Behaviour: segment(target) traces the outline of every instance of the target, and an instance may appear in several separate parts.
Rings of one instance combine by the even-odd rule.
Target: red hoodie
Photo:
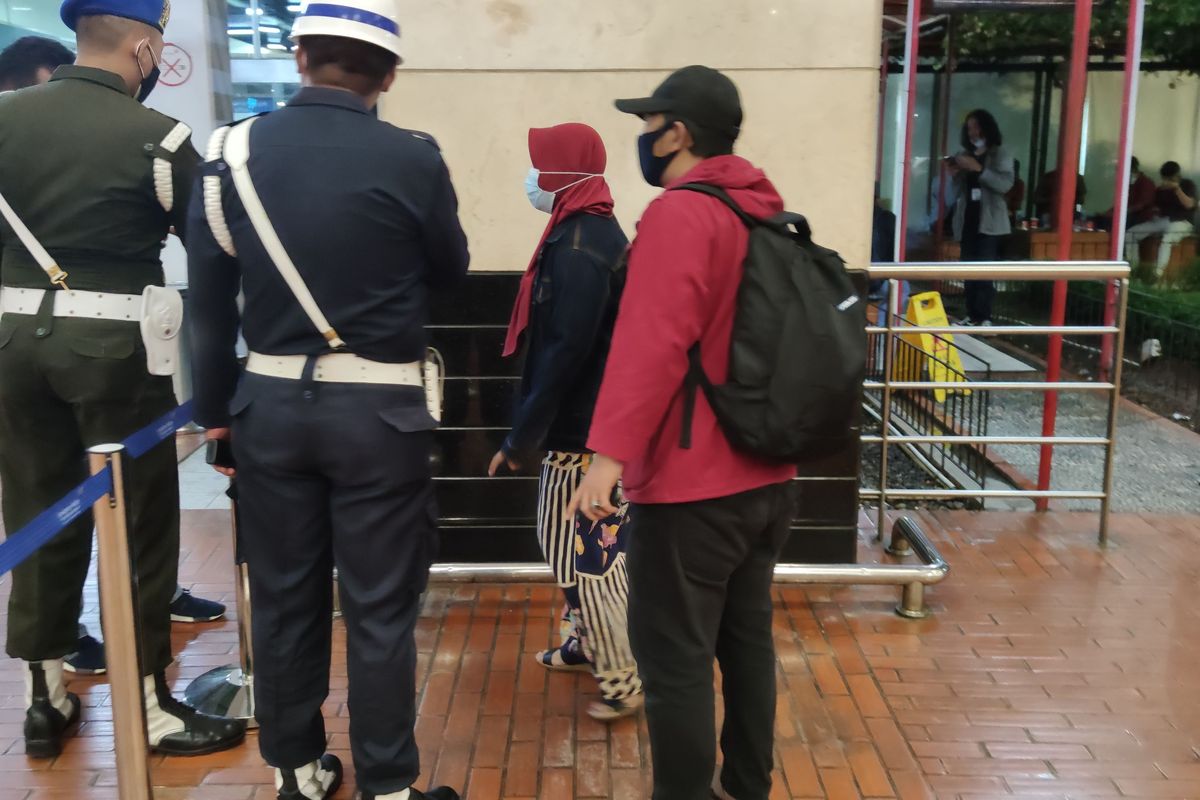
[[[705,372],[716,385],[726,381],[736,300],[748,246],[748,231],[731,211],[714,198],[687,191],[666,191],[650,204],[640,222],[630,255],[627,280],[588,443],[589,449],[625,463],[623,487],[630,500],[639,504],[684,503],[724,497],[786,481],[796,476],[795,466],[762,461],[736,451],[725,437],[702,393],[697,396],[691,449],[681,449],[682,391],[691,346],[699,340]],[[767,218],[783,210],[781,197],[763,172],[739,156],[725,156],[707,159],[667,188],[693,181],[722,187],[751,216]]]

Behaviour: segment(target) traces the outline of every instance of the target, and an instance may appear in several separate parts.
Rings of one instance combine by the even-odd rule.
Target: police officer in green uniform
[[[187,127],[140,105],[156,83],[170,0],[65,0],[60,14],[79,39],[76,65],[60,67],[48,84],[0,96],[0,190],[8,206],[0,221],[0,475],[5,530],[16,531],[85,478],[85,451],[88,446],[124,439],[174,407],[173,389],[162,347],[143,317],[153,321],[163,282],[161,247],[172,228],[183,237],[187,203],[198,160]],[[233,747],[245,737],[243,724],[199,714],[172,698],[163,673],[171,661],[169,608],[176,586],[179,543],[178,479],[173,441],[167,441],[128,466],[129,534],[138,586],[138,616],[150,747],[168,755],[195,755]],[[62,659],[76,648],[76,621],[90,558],[92,520],[85,515],[15,570],[9,606],[7,652],[26,663],[26,752],[33,757],[53,757],[62,750],[64,736],[80,716],[79,699],[65,690]]]

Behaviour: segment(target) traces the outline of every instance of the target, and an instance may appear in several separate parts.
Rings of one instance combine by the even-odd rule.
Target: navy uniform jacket
[[[466,238],[458,220],[456,195],[437,145],[431,139],[375,119],[358,95],[333,88],[303,88],[285,108],[262,117],[251,131],[249,168],[260,198],[284,246],[327,319],[356,355],[379,362],[402,363],[422,360],[426,346],[427,291],[453,285],[465,276],[469,262]],[[203,174],[221,176],[224,213],[239,257],[229,257],[216,242],[205,216],[202,187],[198,181],[190,214],[189,272],[196,420],[206,427],[226,427],[238,373],[234,350],[239,323],[236,295],[244,289],[243,334],[251,351],[271,355],[322,354],[330,351],[270,260],[243,209],[226,165],[219,160],[204,165]]]

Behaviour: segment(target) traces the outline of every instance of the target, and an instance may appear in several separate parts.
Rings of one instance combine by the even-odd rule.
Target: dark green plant
[[[955,49],[960,59],[980,63],[1002,62],[1025,56],[1065,56],[1071,40],[1073,17],[1071,10],[989,12],[955,15]],[[1147,0],[1143,42],[1143,60],[1149,65],[1159,61],[1169,69],[1192,74],[1200,73],[1200,0]],[[1091,49],[1093,54],[1114,58],[1124,54],[1128,3],[1098,0],[1093,17]]]

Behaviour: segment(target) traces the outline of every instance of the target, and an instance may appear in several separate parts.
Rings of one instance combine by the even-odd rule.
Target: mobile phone
[[[231,443],[228,439],[211,439],[207,441],[206,458],[206,462],[210,465],[228,469],[232,469],[236,468],[235,460],[233,454]]]

